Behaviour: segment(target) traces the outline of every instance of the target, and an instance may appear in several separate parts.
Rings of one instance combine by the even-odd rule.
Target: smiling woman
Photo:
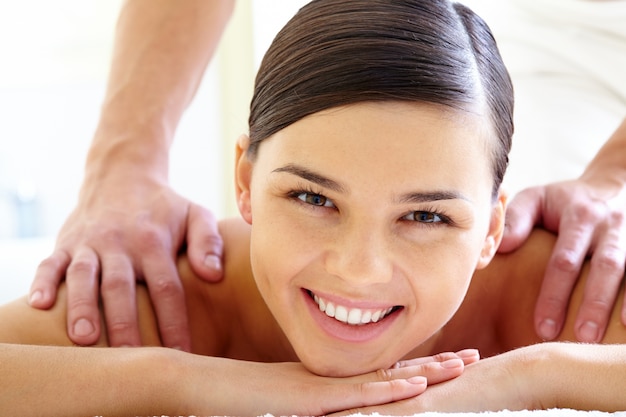
[[[352,104],[313,114],[286,127],[261,143],[253,163],[249,158],[249,140],[242,137],[238,169],[239,203],[243,218],[253,225],[251,232],[252,269],[260,291],[273,314],[287,335],[300,360],[309,368],[320,374],[342,376],[389,367],[435,333],[450,318],[461,302],[475,268],[485,266],[493,255],[502,230],[504,199],[492,199],[491,154],[484,151],[491,138],[485,136],[484,117],[458,112],[458,118],[447,117],[452,110],[426,104],[393,101]],[[349,313],[360,316],[359,309],[366,309],[380,319],[364,326],[345,326]],[[348,342],[359,342],[364,353],[356,355]],[[325,303],[325,315],[320,313],[315,296]]]
[[[511,84],[490,32],[481,19],[462,5],[445,1],[389,0],[317,0],[304,7],[278,34],[260,66],[251,107],[250,134],[239,137],[236,150],[236,198],[241,217],[219,223],[225,246],[224,281],[209,285],[196,277],[184,252],[178,260],[178,271],[185,289],[193,354],[160,348],[112,349],[36,347],[30,345],[72,345],[65,331],[67,289],[62,288],[56,305],[49,311],[32,310],[23,299],[0,308],[0,361],[3,365],[0,398],[4,408],[17,414],[34,410],[57,414],[320,414],[369,406],[368,412],[411,414],[426,410],[472,410],[564,407],[613,410],[626,408],[623,394],[626,357],[625,345],[537,344],[531,313],[554,237],[538,230],[518,252],[492,259],[502,236],[506,197],[500,190],[511,142],[513,101]],[[142,343],[160,346],[161,340],[147,291],[140,286],[137,292]],[[607,343],[626,343],[626,332],[615,319],[603,339]],[[586,271],[573,295],[572,312],[578,307]],[[478,348],[490,358],[479,361],[477,351],[464,348]],[[98,345],[109,344],[103,333]],[[566,330],[562,340],[574,340]],[[15,395],[15,387],[27,387]]]

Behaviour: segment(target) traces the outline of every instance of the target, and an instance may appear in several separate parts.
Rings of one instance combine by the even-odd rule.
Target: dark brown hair
[[[486,104],[496,138],[492,153],[494,182],[493,192],[496,196],[506,170],[513,131],[513,88],[491,32],[483,20],[465,6],[444,0],[315,0],[302,8],[277,35],[264,57],[256,78],[249,119],[250,141],[249,157],[253,158],[260,142],[280,130],[310,114],[333,107],[367,101],[409,101],[430,103],[467,111],[476,111],[482,103]]]

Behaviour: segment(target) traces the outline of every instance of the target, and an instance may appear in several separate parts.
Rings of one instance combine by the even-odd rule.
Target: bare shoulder
[[[245,339],[245,332],[249,319],[247,312],[262,302],[255,285],[250,266],[250,226],[241,219],[233,218],[220,221],[218,225],[223,242],[223,278],[218,282],[207,282],[196,274],[188,259],[184,254],[179,257],[178,270],[185,292],[186,304],[192,341],[192,352],[206,355],[228,357],[237,356],[234,352],[244,345],[249,344]]]
[[[219,222],[219,230],[226,244],[230,248],[235,249],[241,245],[242,243],[249,242],[251,226],[240,218],[232,218],[224,219]]]
[[[493,261],[493,268],[498,274],[497,278],[502,284],[496,319],[496,326],[501,345],[503,350],[510,350],[518,347],[541,342],[534,329],[534,314],[536,303],[543,281],[546,267],[556,240],[556,235],[542,229],[534,229],[524,244],[516,251],[506,254],[498,254]]]
[[[211,347],[199,344],[203,351],[210,354],[220,353],[214,345],[226,336],[230,322],[230,311],[236,298],[237,288],[246,287],[252,282],[249,264],[249,225],[238,219],[229,219],[220,222],[219,227],[225,246],[225,273],[227,277],[218,284],[206,283],[193,272],[185,255],[181,255],[178,260],[178,271],[184,288],[192,336],[197,340],[213,340]],[[60,345],[74,345],[67,335],[67,289],[65,283],[61,283],[56,303],[49,310],[41,310],[30,307],[25,296],[0,307],[0,342],[10,343]],[[141,283],[136,286],[136,305],[142,344],[152,346],[161,344],[154,304],[150,297],[149,289]],[[97,346],[108,346],[106,323],[101,319],[101,333]]]
[[[499,279],[503,281],[498,318],[498,327],[505,350],[542,341],[535,334],[534,323],[534,313],[536,302],[544,280],[546,267],[551,255],[556,239],[555,235],[541,229],[535,229],[521,248],[511,254],[499,255],[494,260],[494,265],[501,274]],[[558,340],[577,342],[574,331],[575,322],[583,297],[589,274],[590,262],[586,259],[571,295],[565,323]],[[622,286],[612,313],[607,332],[602,343],[626,343],[626,327],[621,323],[620,314],[624,297],[624,290]]]
[[[0,307],[0,343],[70,346],[73,344],[67,335],[66,324],[66,310],[67,296],[65,287],[63,284],[58,293],[57,300],[54,306],[47,310],[35,309],[28,304],[26,296],[19,298]]]

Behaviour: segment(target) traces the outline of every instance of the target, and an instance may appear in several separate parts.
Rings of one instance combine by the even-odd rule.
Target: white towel
[[[482,417],[492,416],[501,417],[585,417],[626,417],[626,412],[621,412],[609,413],[597,411],[582,411],[567,409],[552,409],[548,410],[534,410],[510,411],[506,410],[495,412],[469,413],[441,413],[429,412],[417,415],[415,416],[424,417],[473,417],[471,416]],[[385,415],[375,413],[371,416],[385,417]],[[362,414],[355,414],[354,417],[364,417]]]

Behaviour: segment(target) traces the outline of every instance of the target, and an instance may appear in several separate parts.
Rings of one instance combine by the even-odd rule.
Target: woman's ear
[[[503,236],[504,230],[506,209],[508,197],[506,193],[502,191],[500,191],[497,199],[493,206],[490,221],[489,231],[485,239],[483,247],[480,254],[476,269],[480,269],[484,268],[489,264],[496,252],[501,242]]]
[[[242,217],[247,223],[252,224],[251,200],[250,191],[250,186],[252,171],[252,163],[247,155],[247,151],[250,145],[250,140],[248,136],[244,134],[239,137],[236,144],[235,176],[236,198],[239,211]]]

